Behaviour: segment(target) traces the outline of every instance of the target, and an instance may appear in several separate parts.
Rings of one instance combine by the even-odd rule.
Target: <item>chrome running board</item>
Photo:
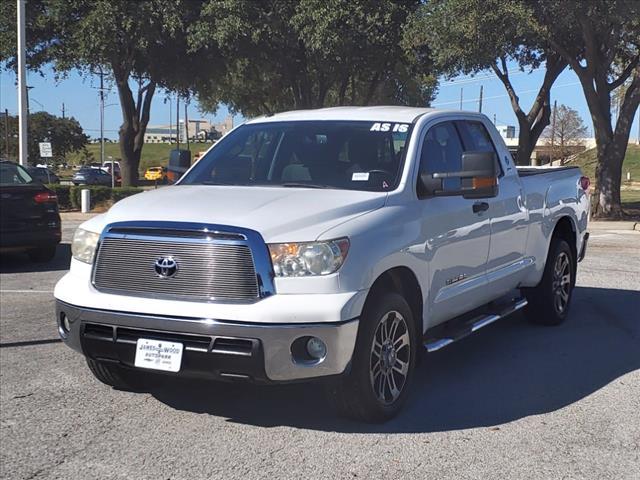
[[[482,328],[521,309],[526,306],[528,302],[525,298],[518,298],[506,305],[502,304],[502,308],[495,312],[490,311],[475,316],[468,320],[452,320],[441,326],[436,327],[432,333],[428,331],[424,342],[424,346],[428,352],[434,352],[461,339]]]

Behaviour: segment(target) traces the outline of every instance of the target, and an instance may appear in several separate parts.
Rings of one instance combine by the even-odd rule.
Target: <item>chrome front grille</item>
[[[165,232],[137,227],[129,229],[115,226],[103,233],[97,254],[93,274],[93,283],[97,290],[111,293],[160,298],[178,298],[195,301],[228,301],[251,302],[274,292],[263,289],[265,275],[257,271],[250,242],[242,234],[235,238],[215,232],[208,235],[181,235],[177,229],[169,236]],[[169,257],[176,262],[177,269],[171,277],[162,277],[157,271],[156,260]]]

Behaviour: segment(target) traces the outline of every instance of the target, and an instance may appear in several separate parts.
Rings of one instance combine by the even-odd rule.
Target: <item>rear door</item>
[[[473,206],[476,200],[464,198],[460,195],[418,199],[421,204],[423,238],[426,238],[426,261],[430,279],[429,302],[429,319],[430,327],[486,303],[486,281],[485,272],[490,240],[490,225],[489,216],[485,212],[473,213]],[[431,126],[424,137],[421,149],[420,172],[435,173],[460,171],[463,148],[457,127],[453,122],[445,121]],[[443,183],[444,190],[460,190],[460,178],[447,178]]]
[[[491,220],[491,239],[487,264],[487,279],[495,296],[499,296],[518,285],[524,268],[531,264],[531,259],[524,258],[527,237],[529,218],[528,211],[525,206],[523,188],[514,168],[506,172],[501,172],[498,180],[499,184],[499,191],[498,196],[483,200],[489,204],[488,214]],[[462,137],[465,151],[469,150],[494,152],[500,160],[500,154],[494,143],[486,126],[480,120],[466,120],[456,122]]]

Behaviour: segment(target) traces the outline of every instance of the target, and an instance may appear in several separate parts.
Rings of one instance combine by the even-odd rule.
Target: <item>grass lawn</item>
[[[627,149],[627,152],[623,164],[622,173],[623,183],[625,183],[627,172],[630,172],[632,181],[636,182],[640,182],[640,146],[630,144]],[[595,179],[596,153],[595,148],[584,152],[579,155],[570,163],[567,165],[576,165],[580,166],[584,174],[588,176],[593,180]]]
[[[626,214],[633,218],[640,218],[640,146],[629,144],[623,164],[622,176],[621,203]],[[595,179],[596,153],[595,148],[584,152],[576,157],[569,165],[578,165],[584,174],[590,177],[593,183]],[[630,172],[631,177],[631,181],[627,182],[627,172]]]
[[[146,169],[153,166],[167,166],[170,150],[175,149],[175,144],[157,143],[149,143],[144,145],[141,155],[140,168],[140,175],[143,175]],[[105,160],[109,160],[108,157],[112,156],[114,160],[119,160],[121,156],[118,143],[105,143]],[[191,143],[190,148],[192,159],[198,152],[207,150],[212,145],[209,143]],[[100,161],[100,144],[88,144],[87,149],[93,157],[90,161],[96,162]],[[77,164],[82,163],[81,156],[78,152],[68,155],[68,162],[72,164]],[[186,149],[186,144],[181,144],[182,149]]]

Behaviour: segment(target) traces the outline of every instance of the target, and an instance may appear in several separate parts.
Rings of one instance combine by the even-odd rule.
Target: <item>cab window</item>
[[[437,173],[456,172],[462,170],[462,158],[463,148],[455,125],[451,122],[444,122],[431,127],[426,134],[422,147],[420,161],[420,173]],[[462,187],[460,178],[448,178],[443,180],[443,188],[445,191],[458,190]]]

